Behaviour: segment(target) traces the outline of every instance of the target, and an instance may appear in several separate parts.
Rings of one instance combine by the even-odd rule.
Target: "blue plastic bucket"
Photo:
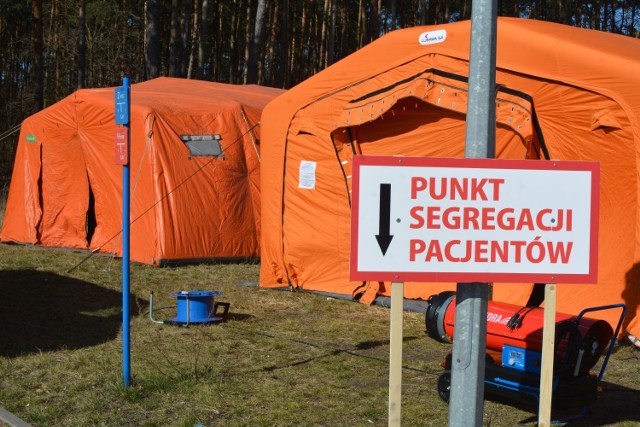
[[[214,298],[222,294],[220,292],[197,290],[191,291],[183,291],[170,294],[177,298],[177,317],[170,320],[179,323],[206,323],[221,320],[219,317],[214,317]]]

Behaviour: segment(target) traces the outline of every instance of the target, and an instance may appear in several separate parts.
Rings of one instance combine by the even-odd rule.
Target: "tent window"
[[[189,150],[191,157],[202,156],[218,157],[223,156],[222,149],[220,145],[221,137],[219,134],[203,135],[186,135],[184,134],[179,137],[185,144]]]

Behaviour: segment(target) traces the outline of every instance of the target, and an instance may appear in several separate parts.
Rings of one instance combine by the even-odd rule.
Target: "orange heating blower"
[[[598,384],[602,377],[625,315],[626,308],[624,303],[585,309],[578,316],[562,313],[556,313],[555,333],[553,406],[559,409],[586,406],[596,401],[598,389]],[[487,308],[485,388],[486,394],[535,403],[539,397],[539,390],[544,312],[542,308],[521,306],[489,300]],[[425,320],[427,333],[432,339],[447,343],[452,342],[454,336],[456,303],[455,292],[448,291],[429,297]],[[438,379],[438,391],[441,398],[448,402],[451,373],[451,353],[443,363],[444,371]],[[608,309],[621,309],[621,315],[615,331],[606,321],[585,317],[586,314]],[[598,374],[590,371],[607,352]]]

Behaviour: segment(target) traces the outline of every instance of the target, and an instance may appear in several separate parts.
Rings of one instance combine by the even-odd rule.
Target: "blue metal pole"
[[[130,172],[129,161],[123,167],[123,210],[122,225],[123,229],[122,240],[122,330],[123,337],[122,340],[123,352],[122,356],[123,366],[123,377],[125,389],[129,387],[130,383],[130,310],[129,311],[130,304],[129,300],[130,296]],[[130,124],[130,105],[127,109],[128,117],[124,125],[127,129],[127,159],[130,159],[130,138],[129,134]],[[123,77],[123,87],[127,93],[127,100],[130,101],[130,85],[128,77]]]

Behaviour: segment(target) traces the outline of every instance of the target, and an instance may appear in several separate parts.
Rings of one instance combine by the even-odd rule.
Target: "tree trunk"
[[[34,57],[33,59],[34,67],[34,112],[41,111],[44,107],[44,78],[43,55],[43,32],[42,9],[42,0],[31,0],[31,7],[33,20],[32,27],[32,37]]]
[[[419,26],[424,25],[424,17],[425,19],[424,8],[425,10],[424,0],[418,0],[417,5],[415,19],[414,23],[415,22],[416,26]]]
[[[616,14],[615,5],[611,3],[610,23],[608,31],[618,33],[620,32],[616,24]]]
[[[251,4],[251,0],[246,0],[246,11],[245,32],[243,40],[245,41],[243,72],[243,83],[247,84],[249,58],[251,43],[253,36],[251,21],[252,11]],[[237,40],[242,40],[239,36]]]
[[[188,71],[188,62],[187,58],[190,57],[189,47],[191,28],[191,16],[193,12],[193,0],[182,0],[182,8],[180,22],[180,42],[182,51],[181,52],[178,70],[180,71],[180,77],[187,77]]]
[[[159,77],[160,73],[160,9],[159,0],[146,0],[146,17],[145,40],[145,70],[147,79],[153,79]]]
[[[62,97],[61,78],[62,72],[61,70],[63,58],[63,52],[61,39],[61,35],[64,30],[61,17],[65,14],[64,5],[58,1],[54,1],[55,7],[52,7],[52,18],[54,22],[53,29],[52,44],[46,48],[52,53],[54,59],[55,57],[53,73],[53,99],[58,99]],[[45,74],[43,78],[43,85],[46,90],[47,84],[46,79],[47,75]]]
[[[463,5],[462,18],[463,20],[467,20],[471,19],[471,1],[469,0],[464,0]],[[518,6],[518,2],[514,2],[514,7],[517,13],[513,16],[518,16],[517,12]]]
[[[201,8],[199,32],[198,57],[198,64],[196,78],[201,79],[205,79],[209,74],[205,68],[209,58],[208,57],[210,48],[208,27],[209,29],[208,18],[208,0],[202,0]]]
[[[392,31],[396,29],[397,17],[397,15],[396,0],[391,0],[391,20],[389,28],[389,31]]]
[[[199,28],[199,11],[200,9],[199,0],[195,0],[193,7],[193,27],[191,33],[191,39],[189,53],[188,69],[186,75],[190,80],[193,76],[194,70],[194,66],[196,66],[196,57],[198,40]]]
[[[266,22],[271,23],[271,27],[267,41],[265,51],[259,62],[258,77],[258,84],[265,84],[269,86],[274,86],[276,83],[278,70],[275,48],[277,35],[278,25],[275,25],[278,21],[280,10],[280,2],[276,1],[270,9],[268,18]],[[265,63],[269,65],[265,68]]]
[[[320,35],[321,28],[317,12],[316,1],[310,1],[312,14],[309,19],[310,23],[310,29],[308,43],[310,51],[310,60],[306,62],[306,64],[304,75],[305,78],[318,72],[321,60],[321,33]]]
[[[335,57],[335,49],[336,27],[336,16],[337,10],[336,0],[331,0],[330,13],[330,25],[328,41],[327,52],[327,66],[333,64]]]
[[[282,3],[280,11],[280,48],[278,66],[278,76],[276,86],[283,88],[287,87],[289,72],[288,62],[289,60],[289,49],[288,22],[289,0],[282,0]]]
[[[224,34],[224,18],[223,13],[224,9],[222,4],[219,2],[217,9],[217,17],[216,15],[217,25],[216,23],[217,33],[214,35],[213,40],[214,48],[213,52],[214,56],[213,73],[212,73],[214,81],[220,81],[223,69],[222,65],[223,49],[224,44],[223,44],[221,35]]]
[[[247,78],[246,83],[251,84],[256,84],[257,80],[259,56],[259,51],[262,45],[264,34],[264,24],[267,7],[267,0],[258,0],[258,3],[256,12],[254,32],[251,42],[249,58],[247,70]]]
[[[78,51],[78,78],[77,85],[78,89],[86,87],[86,0],[81,0],[79,7],[79,22],[78,43],[77,47]]]
[[[327,67],[327,33],[328,21],[330,13],[331,1],[329,0],[324,0],[324,4],[323,8],[322,17],[320,37],[319,53],[318,57],[321,64],[321,68],[323,69]]]
[[[365,6],[363,0],[359,0],[358,16],[357,27],[357,49],[360,49],[364,45],[365,41],[365,34],[367,34],[366,27],[366,23]]]
[[[368,43],[376,39],[380,36],[380,20],[378,4],[377,0],[369,0],[370,10],[369,14]]]
[[[300,26],[293,25],[291,43],[292,43],[291,48],[290,61],[287,68],[290,70],[290,74],[294,80],[300,80],[300,63],[302,50],[301,46],[304,46],[306,38],[306,27],[307,23],[306,8],[304,2],[295,2],[296,6],[296,10],[299,10],[300,15]],[[294,16],[293,23],[297,21],[298,16]]]
[[[239,11],[241,6],[234,0],[234,4],[231,21],[230,36],[230,49],[231,51],[228,71],[229,75],[228,77],[230,83],[236,83],[240,80],[236,77],[239,73],[239,52],[238,43],[239,21]],[[217,36],[222,38],[222,33]]]
[[[181,48],[180,47],[180,0],[172,0],[171,5],[171,23],[169,47],[169,77],[177,77],[179,69]]]
[[[438,23],[437,20],[437,15],[436,2],[432,0],[428,0],[430,1],[427,1],[426,14],[426,19],[425,23],[428,25],[433,25]]]
[[[60,15],[59,8],[60,8],[58,0],[53,0],[50,7],[49,22],[49,26],[47,36],[45,41],[43,33],[43,50],[50,52],[52,52],[52,56],[54,64],[54,72],[53,74],[56,78],[53,95],[53,99],[58,99],[56,95],[59,88],[59,84],[57,80],[59,59],[58,39]],[[47,84],[46,81],[42,83],[46,89]],[[46,80],[46,73],[45,78]]]
[[[133,73],[132,69],[132,65],[128,58],[129,47],[127,42],[129,37],[129,26],[125,19],[119,19],[121,32],[121,43],[119,51],[116,55],[117,59],[120,64],[123,64],[124,76],[131,76]],[[127,0],[123,0],[122,3],[123,3],[122,10],[125,11],[127,10]]]

